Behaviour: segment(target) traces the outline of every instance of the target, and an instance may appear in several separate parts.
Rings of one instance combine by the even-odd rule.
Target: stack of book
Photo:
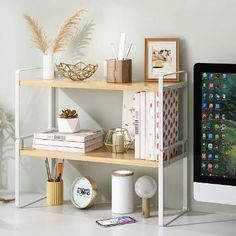
[[[136,93],[132,93],[124,94],[123,101],[123,112],[122,123],[128,125],[129,131],[132,135],[134,132],[135,148],[135,158],[138,159],[154,160],[158,160],[159,138],[159,98],[158,93],[152,92],[140,92]],[[177,89],[172,91],[164,92],[164,113],[163,117],[164,121],[163,127],[164,133],[163,137],[164,147],[169,146],[177,142],[179,138],[179,129],[178,131],[179,123],[179,94]],[[174,149],[170,153],[170,157],[176,154],[178,150]],[[164,158],[166,158],[166,154],[164,154]]]
[[[33,148],[36,149],[48,150],[63,151],[68,152],[85,153],[90,152],[103,146],[103,133],[100,131],[96,131],[82,130],[82,131],[74,133],[67,134],[65,133],[60,133],[56,131],[52,131],[36,133],[34,134],[33,143]]]

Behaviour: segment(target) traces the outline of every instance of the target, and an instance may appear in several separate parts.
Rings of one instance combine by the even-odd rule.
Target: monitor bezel
[[[198,63],[194,65],[194,182],[204,183],[217,184],[236,186],[236,179],[220,177],[206,176],[201,176],[201,170],[200,166],[201,162],[201,138],[202,134],[201,131],[202,117],[201,119],[202,109],[202,73],[206,72],[213,73],[236,73],[236,64],[226,64],[204,63]]]

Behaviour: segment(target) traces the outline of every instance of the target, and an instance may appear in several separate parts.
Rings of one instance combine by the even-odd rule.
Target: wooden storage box
[[[63,182],[62,180],[58,182],[51,182],[47,181],[46,186],[46,195],[47,203],[49,206],[58,205],[62,205],[63,203]]]
[[[132,60],[130,59],[122,60],[110,59],[108,60],[107,61],[107,82],[110,83],[128,83],[132,82]]]

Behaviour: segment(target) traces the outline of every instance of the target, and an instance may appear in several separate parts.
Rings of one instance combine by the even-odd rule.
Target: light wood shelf
[[[73,81],[66,79],[43,80],[41,80],[43,79],[36,79],[32,80],[21,80],[19,83],[20,86],[39,87],[45,87],[66,88],[72,88],[89,89],[110,90],[118,90],[122,91],[126,90],[131,91],[152,91],[154,92],[158,90],[158,83],[156,82],[143,82],[121,83],[107,83],[104,79],[100,80]],[[164,88],[166,88],[174,86],[178,84],[180,84],[180,82],[176,82],[178,83],[164,83]]]
[[[134,158],[134,154],[132,150],[128,153],[122,154],[114,154],[110,152],[104,147],[88,153],[84,154],[68,152],[54,151],[44,150],[40,150],[32,149],[30,146],[26,148],[20,150],[20,155],[21,157],[25,156],[36,157],[44,157],[61,159],[74,160],[86,162],[104,163],[111,164],[127,165],[134,166],[146,167],[157,168],[158,166],[158,162],[154,161],[142,160],[138,160]]]

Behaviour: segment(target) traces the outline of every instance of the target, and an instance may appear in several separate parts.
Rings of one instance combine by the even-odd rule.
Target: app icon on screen
[[[208,139],[213,139],[213,134],[211,133],[208,134]]]
[[[221,97],[220,96],[217,92],[215,95],[215,96],[217,100],[220,100]]]
[[[207,167],[207,163],[203,162],[201,164],[202,169],[206,169]]]
[[[214,89],[214,83],[209,83],[209,87],[210,89]]]
[[[215,89],[219,90],[220,88],[220,84],[218,82],[215,86]]]
[[[219,154],[215,154],[215,159],[219,159]]]
[[[211,153],[208,154],[208,159],[212,159],[213,158],[213,154]]]
[[[212,93],[209,94],[209,99],[213,99],[214,98],[214,94]]]
[[[212,143],[208,143],[208,149],[211,150],[213,149],[213,144]]]
[[[218,103],[215,104],[215,109],[220,109],[220,104]]]
[[[219,140],[220,137],[219,134],[215,134],[215,140]]]
[[[209,109],[213,109],[214,107],[215,106],[211,103],[209,103]]]
[[[207,103],[202,103],[202,109],[207,109]]]
[[[207,155],[204,151],[202,154],[202,159],[206,159]]]
[[[226,99],[226,94],[222,94],[222,99]]]
[[[202,113],[202,119],[207,119],[207,113]]]
[[[219,168],[219,164],[215,164],[214,167],[214,169],[218,169]]]
[[[213,164],[214,163],[210,162],[208,164],[208,169],[212,169],[213,168]]]
[[[218,113],[215,114],[215,119],[220,119],[220,114]]]

